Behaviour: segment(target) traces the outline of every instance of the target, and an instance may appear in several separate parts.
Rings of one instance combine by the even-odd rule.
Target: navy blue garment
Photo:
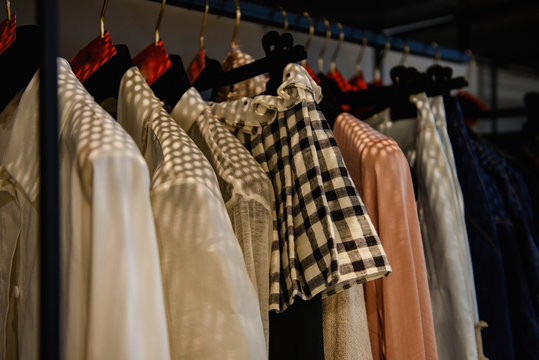
[[[508,284],[510,311],[516,359],[539,359],[539,324],[536,308],[539,291],[539,253],[537,246],[530,201],[526,186],[522,178],[498,155],[484,144],[476,141],[474,145],[482,167],[491,177],[496,186],[503,203],[498,205],[499,229],[504,228],[504,236],[499,232],[507,279],[512,279]]]
[[[466,225],[470,247],[480,320],[487,321],[488,327],[482,330],[484,354],[491,360],[504,359],[514,359],[515,355],[510,318],[507,286],[508,280],[506,276],[495,215],[499,213],[496,208],[502,201],[500,195],[494,202],[489,190],[495,185],[490,178],[481,167],[473,142],[464,123],[461,111],[457,100],[452,97],[445,97],[444,102],[446,112],[448,131],[454,155],[458,179],[463,193]]]

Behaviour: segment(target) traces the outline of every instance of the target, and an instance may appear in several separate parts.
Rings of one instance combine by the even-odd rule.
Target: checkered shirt
[[[279,273],[272,271],[270,275],[270,308],[281,312],[294,302],[295,295],[307,301],[319,293],[325,296],[338,292],[355,284],[378,278],[389,273],[391,269],[377,234],[347,170],[331,131],[317,104],[321,98],[321,91],[304,68],[296,64],[290,64],[285,68],[282,85],[278,88],[278,96],[261,95],[254,98],[241,98],[237,100],[212,104],[212,110],[215,116],[227,125],[252,154],[272,180],[276,204],[276,223],[279,233],[279,241],[272,244],[272,254],[278,252],[281,264]]]

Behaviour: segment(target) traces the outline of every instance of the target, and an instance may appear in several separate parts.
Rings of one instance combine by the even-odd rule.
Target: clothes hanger
[[[441,66],[439,63],[441,56],[438,44],[434,41],[432,45],[435,50],[434,63],[426,70],[431,79],[431,85],[427,92],[427,96],[449,95],[450,91],[454,89],[460,89],[469,85],[467,80],[463,77],[452,78],[453,71],[451,67],[447,66]]]
[[[202,22],[199,40],[200,44],[199,52],[195,56],[189,65],[187,71],[187,75],[189,80],[191,84],[197,79],[200,74],[204,69],[206,65],[205,63],[206,55],[205,47],[204,42],[204,36],[209,8],[209,4],[208,0],[206,0],[205,5]]]
[[[160,10],[154,32],[154,41],[133,58],[133,62],[140,70],[149,85],[151,85],[172,66],[168,55],[164,47],[163,41],[160,39],[159,30],[164,13],[166,4],[166,0],[162,0]]]
[[[381,52],[381,53],[378,60],[375,65],[374,74],[374,78],[372,84],[372,85],[377,86],[381,86],[383,85],[381,75],[381,65],[384,59],[389,52],[391,48],[391,44],[388,36],[384,32],[385,41],[385,45]]]
[[[105,0],[101,12],[99,19],[100,33],[97,38],[92,41],[73,58],[69,61],[74,72],[87,90],[94,98],[97,103],[101,103],[108,98],[117,99],[121,80],[125,73],[133,64],[129,50],[127,46],[122,44],[113,45],[109,33],[105,31],[104,18],[108,4],[108,0]]]
[[[340,22],[337,22],[337,26],[339,30],[339,40],[337,45],[332,56],[330,63],[330,73],[331,73],[335,72],[336,68],[336,60],[344,40],[344,33],[342,25]]]
[[[5,4],[6,4],[7,19],[0,23],[0,54],[15,41],[16,33],[16,28],[15,30],[16,23],[16,19],[15,12],[12,17],[11,11],[11,7],[10,0],[6,0]]]
[[[163,0],[160,9],[154,32],[154,41],[133,59],[134,64],[138,67],[157,97],[165,103],[165,108],[170,112],[178,102],[184,93],[189,89],[190,85],[181,57],[178,55],[168,55],[160,38],[159,31],[167,2]]]
[[[410,52],[410,49],[407,40],[404,40],[403,54],[400,61],[399,60],[399,65],[404,66]]]
[[[7,18],[0,26],[0,54],[0,77],[2,80],[2,86],[0,86],[0,110],[1,112],[19,91],[25,88],[39,67],[40,51],[39,31],[37,26],[33,25],[28,25],[16,27],[16,13],[11,13],[11,4],[9,0],[6,0]]]
[[[200,39],[200,50],[191,63],[189,67],[188,76],[191,84],[196,87],[197,84],[203,83],[208,81],[215,76],[223,72],[221,62],[215,59],[208,57],[206,51],[204,43],[204,36],[209,8],[208,0],[206,0],[206,4],[201,28]],[[241,14],[239,6],[236,0],[236,30],[239,25]],[[204,90],[210,90],[209,99],[214,99],[220,87],[218,87]]]
[[[365,51],[367,47],[368,41],[365,31],[362,31],[362,43],[360,47],[360,50],[356,59],[355,66],[355,72],[353,77],[349,81],[349,83],[356,87],[360,90],[367,89],[367,85],[364,79],[363,73],[361,69],[361,63],[364,56]]]
[[[271,31],[263,36],[262,43],[266,56],[251,63],[226,72],[215,73],[208,77],[203,71],[192,85],[200,92],[210,89],[216,90],[222,86],[229,85],[263,74],[269,73],[270,79],[267,84],[265,94],[276,94],[276,90],[282,79],[282,73],[285,66],[289,63],[294,62],[298,62],[306,58],[306,53],[303,46],[297,45],[293,45],[293,38],[291,34],[287,33],[280,35],[275,31]],[[235,0],[236,4],[236,22],[230,48],[235,48],[237,35],[241,14],[237,0]]]
[[[304,46],[305,51],[307,52],[315,31],[313,22],[308,12],[303,12],[303,17],[304,15],[307,19],[309,26],[308,37]],[[308,64],[306,59],[305,59],[301,61],[301,65],[305,68],[311,77],[317,84],[321,84],[321,81],[316,74],[309,64]]]
[[[319,54],[317,62],[318,70],[318,74],[319,76],[323,75],[323,57],[327,48],[331,34],[330,22],[325,18],[323,18],[324,23],[326,27],[326,34],[324,43]]]

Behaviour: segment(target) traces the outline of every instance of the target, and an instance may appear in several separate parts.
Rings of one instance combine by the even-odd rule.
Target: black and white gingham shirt
[[[270,308],[281,312],[293,303],[295,295],[307,300],[321,292],[326,296],[356,284],[375,279],[388,274],[391,270],[386,255],[362,201],[351,179],[327,122],[317,105],[321,98],[321,90],[302,67],[296,64],[289,64],[285,69],[282,84],[278,91],[278,96],[259,96],[212,104],[212,112],[228,126],[249,150],[269,176],[273,183],[276,206],[276,223],[280,239],[272,244],[272,258],[280,261],[279,272],[271,270],[270,278]]]

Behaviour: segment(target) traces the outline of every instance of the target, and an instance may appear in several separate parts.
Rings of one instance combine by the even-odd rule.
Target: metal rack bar
[[[283,24],[283,18],[280,10],[271,7],[243,1],[240,5],[241,8],[242,20],[273,26],[281,28]],[[345,36],[345,41],[358,43],[362,42],[363,36],[366,36],[369,45],[374,47],[383,48],[385,44],[385,38],[383,34],[371,31],[367,31],[346,25],[342,25]],[[208,12],[218,15],[235,18],[235,6],[232,0],[213,1]],[[469,57],[465,52],[445,47],[440,46],[439,50],[442,60],[450,61],[460,63],[469,62]],[[309,26],[308,21],[302,14],[291,12],[287,12],[289,29],[308,33]],[[407,40],[411,55],[412,54],[433,58],[435,54],[435,49],[429,44],[417,41]],[[194,10],[203,11],[205,3],[203,0],[169,0],[166,4]],[[403,51],[405,43],[404,39],[390,37],[391,50]],[[315,27],[315,33],[324,37],[326,29],[323,20],[313,18],[313,22]],[[338,31],[334,31],[331,36],[336,39],[338,38]],[[149,1],[160,2],[160,0],[151,0]]]
[[[58,121],[57,70],[56,59],[58,52],[57,17],[57,0],[52,0],[45,1],[35,0],[40,37],[40,138],[40,206],[41,286],[40,331],[40,359],[59,359],[59,336],[60,284],[59,209]]]

